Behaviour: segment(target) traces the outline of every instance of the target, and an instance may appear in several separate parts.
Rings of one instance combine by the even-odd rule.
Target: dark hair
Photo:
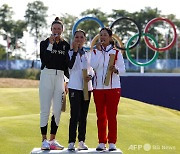
[[[54,21],[52,22],[51,27],[51,29],[53,25],[56,24],[60,24],[62,27],[63,29],[63,24],[61,20],[60,21],[59,17],[56,17]]]
[[[77,32],[82,32],[86,38],[86,34],[84,30],[80,29],[76,30],[74,33],[74,37]]]
[[[101,33],[102,30],[106,30],[110,37],[111,35],[112,37],[112,30],[108,27],[103,27],[100,31]]]
[[[103,27],[100,31],[100,32],[104,30],[106,30],[110,37],[112,37],[112,30],[108,27]],[[113,38],[112,41],[111,39],[109,43],[110,43],[113,47],[115,43],[114,44]]]

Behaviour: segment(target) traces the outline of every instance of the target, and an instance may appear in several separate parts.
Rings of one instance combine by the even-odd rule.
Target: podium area
[[[77,153],[85,153],[92,154],[107,153],[112,153],[119,154],[123,154],[123,152],[119,149],[118,149],[115,151],[109,151],[108,149],[104,151],[96,151],[96,149],[94,148],[90,148],[87,150],[80,150],[76,149],[75,151],[70,151],[66,148],[62,150],[41,150],[41,148],[34,148],[31,152],[31,154],[50,154],[48,153],[53,154],[57,154],[61,153],[59,154],[64,153],[68,154]]]

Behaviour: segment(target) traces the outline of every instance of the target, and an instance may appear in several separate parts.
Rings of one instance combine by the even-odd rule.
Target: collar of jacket
[[[102,46],[102,50],[106,52],[109,52],[112,48],[113,50],[113,46],[111,44],[109,45],[105,48]]]
[[[80,55],[86,54],[84,53],[86,52],[83,47],[80,49],[79,47],[78,52]]]

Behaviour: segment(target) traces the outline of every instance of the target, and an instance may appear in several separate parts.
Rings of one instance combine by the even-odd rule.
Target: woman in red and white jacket
[[[120,99],[121,91],[120,77],[119,75],[125,72],[125,67],[123,57],[120,51],[114,48],[114,46],[112,38],[112,30],[108,28],[102,28],[100,31],[100,42],[96,44],[96,49],[94,49],[91,55],[91,65],[95,72],[95,75],[93,85],[93,92],[94,100],[96,108],[97,120],[98,134],[99,144],[96,149],[98,151],[105,150],[106,148],[106,144],[108,141],[109,145],[109,151],[111,151],[116,150],[117,132],[117,117],[116,119],[118,108],[118,104]],[[109,68],[110,72],[111,70],[111,75],[110,80],[108,86],[104,85],[105,77],[106,79],[106,74],[108,70],[108,65],[110,57],[110,54],[115,54],[115,58],[114,65],[110,67]],[[106,134],[106,129],[108,125],[108,134]]]

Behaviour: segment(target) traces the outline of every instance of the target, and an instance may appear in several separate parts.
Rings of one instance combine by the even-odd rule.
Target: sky
[[[62,0],[40,0],[45,4],[43,5],[48,6],[48,14],[49,18],[48,19],[49,21],[53,21],[56,15],[57,16],[61,16],[61,14],[65,14],[66,13],[79,17],[81,12],[82,12],[88,9],[98,8],[105,13],[111,13],[113,9],[116,9],[125,10],[131,13],[138,11],[145,8],[145,7],[158,8],[161,12],[161,14],[168,15],[168,14],[172,14],[176,15],[176,18],[180,19],[180,7],[178,1],[180,0],[172,0],[168,1],[164,0]],[[16,20],[20,19],[24,20],[25,11],[27,8],[27,4],[30,3],[34,2],[34,0],[0,0],[0,8],[3,4],[7,4],[11,7],[15,14],[14,13],[13,19]],[[28,39],[24,41],[27,45],[27,50],[35,50],[33,49],[32,48],[32,43],[33,39],[28,37]]]
[[[102,11],[106,13],[110,13],[112,9],[123,9],[128,11],[129,12],[140,11],[138,10],[143,9],[146,7],[157,8],[162,11],[163,14],[175,14],[177,18],[180,18],[180,9],[179,5],[178,0],[173,0],[169,1],[163,0],[116,0],[63,0],[65,1],[59,0],[41,0],[44,4],[44,5],[49,7],[48,11],[48,15],[51,16],[54,14],[58,16],[62,13],[66,13],[71,14],[77,16],[83,11],[87,9],[98,8]],[[0,0],[0,6],[2,6],[2,4],[7,4],[12,7],[15,13],[15,19],[23,19],[23,17],[27,8],[27,4],[30,2],[31,3],[35,1],[33,0]]]

